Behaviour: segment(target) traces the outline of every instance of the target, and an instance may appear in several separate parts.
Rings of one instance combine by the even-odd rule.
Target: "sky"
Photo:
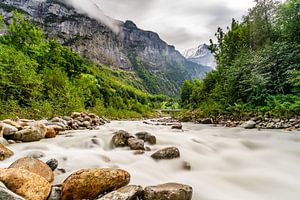
[[[241,19],[243,15],[247,13],[247,10],[256,4],[252,0],[97,0],[104,14],[116,19],[124,21],[127,20],[131,20],[137,24],[139,28],[146,30],[150,30],[158,33],[163,40],[172,45],[182,52],[187,49],[198,46],[199,44],[208,43],[210,38],[214,38],[214,34],[219,26],[225,28],[230,24],[232,18]]]
[[[161,38],[169,44],[175,46],[177,50],[182,52],[187,49],[192,48],[204,43],[208,44],[210,38],[214,39],[214,34],[218,27],[225,28],[230,25],[232,18],[240,20],[247,13],[248,9],[255,5],[254,0],[83,0],[62,0],[71,5],[80,12],[87,14],[91,17],[101,21],[112,29],[113,31],[118,32],[118,25],[112,24],[110,19],[106,17],[106,16],[123,21],[130,20],[137,24],[138,27],[144,30],[154,31],[159,34]]]

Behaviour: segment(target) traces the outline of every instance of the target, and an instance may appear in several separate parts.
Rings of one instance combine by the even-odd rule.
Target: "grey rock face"
[[[51,191],[47,200],[60,200],[61,192],[61,186],[55,185],[56,186],[52,186]]]
[[[144,189],[144,200],[191,200],[192,198],[192,193],[193,191],[191,186],[181,184],[177,183],[168,183],[164,184],[155,186],[149,186]]]

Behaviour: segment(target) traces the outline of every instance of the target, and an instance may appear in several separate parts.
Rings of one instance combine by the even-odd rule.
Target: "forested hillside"
[[[13,17],[10,21],[7,34],[0,36],[0,106],[1,104],[0,117],[2,118],[19,116],[35,118],[48,117],[67,114],[73,111],[90,111],[110,117],[136,117],[147,116],[153,108],[158,107],[163,98],[162,96],[153,96],[146,93],[140,79],[137,78],[134,73],[121,71],[117,70],[113,70],[103,65],[95,64],[90,61],[83,58],[78,54],[54,40],[49,40],[45,39],[43,31],[30,22],[25,20],[22,14],[15,13]]]
[[[203,81],[196,80],[192,82],[187,80],[182,87],[181,102],[184,107],[194,109],[199,117],[216,116],[222,115],[225,116],[242,117],[252,115],[264,115],[272,117],[285,117],[298,116],[300,112],[300,0],[288,0],[281,4],[277,3],[272,0],[256,0],[257,5],[249,11],[248,15],[244,16],[242,21],[240,22],[233,19],[231,26],[224,31],[219,27],[216,33],[217,43],[211,42],[210,48],[215,55],[217,59],[218,66],[216,71],[210,72]]]

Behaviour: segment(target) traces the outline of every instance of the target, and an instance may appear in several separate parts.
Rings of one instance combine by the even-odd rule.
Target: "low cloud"
[[[102,11],[100,2],[97,0],[83,0],[85,1],[79,0],[81,1],[75,0],[63,0],[65,3],[75,8],[79,13],[87,15],[92,18],[97,20],[101,22],[110,28],[113,32],[118,33],[120,30],[118,21],[114,20],[108,16],[103,13],[105,12]]]

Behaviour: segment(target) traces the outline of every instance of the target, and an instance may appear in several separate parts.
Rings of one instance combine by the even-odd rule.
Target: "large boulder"
[[[157,160],[166,159],[172,159],[180,157],[180,153],[178,148],[174,147],[169,147],[159,150],[150,156],[152,157],[152,158]]]
[[[7,200],[23,200],[25,199],[20,196],[16,194],[11,191],[1,182],[0,183],[0,199]]]
[[[4,145],[0,144],[0,161],[2,161],[14,155],[13,151],[12,151],[6,147]]]
[[[72,200],[90,199],[94,199],[101,194],[111,191],[115,190],[128,184],[130,180],[130,174],[124,170],[118,169],[82,169],[72,174],[63,182],[62,187],[62,191],[61,200],[67,200],[74,199]]]
[[[163,184],[155,186],[149,186],[144,189],[144,200],[191,200],[192,198],[192,193],[193,191],[191,186],[175,183],[165,183],[167,184]]]
[[[133,200],[142,199],[140,198],[142,195],[143,189],[141,186],[133,185],[129,185],[124,187],[123,187],[115,191],[109,193],[103,196],[95,200]]]
[[[127,142],[128,142],[128,146],[129,146],[131,150],[144,150],[144,140],[133,138],[129,138]]]
[[[4,123],[0,123],[0,137],[13,135],[19,130],[16,127],[9,124]]]
[[[15,140],[25,142],[29,142],[38,141],[41,139],[45,138],[46,133],[46,129],[45,125],[41,124],[37,126],[31,126],[27,127],[22,130],[18,131],[13,135],[12,139]]]
[[[19,159],[10,165],[9,168],[17,168],[27,170],[31,172],[39,175],[45,178],[48,182],[52,182],[54,179],[54,175],[51,168],[48,165],[41,161],[32,157],[27,157]]]
[[[4,183],[7,188],[13,192],[21,196],[26,199],[31,200],[46,200],[50,192],[51,188],[51,187],[48,181],[41,176],[38,175],[27,170],[15,168],[11,168],[7,169],[0,169],[0,181]]]
[[[145,132],[139,132],[135,134],[138,139],[141,139],[145,141],[146,142],[147,142],[152,145],[156,144],[156,138],[155,136],[150,134],[151,133]]]
[[[128,139],[134,137],[132,136],[127,132],[122,130],[118,131],[113,133],[114,136],[112,138],[112,143],[113,143],[115,147],[123,147],[128,145]]]

